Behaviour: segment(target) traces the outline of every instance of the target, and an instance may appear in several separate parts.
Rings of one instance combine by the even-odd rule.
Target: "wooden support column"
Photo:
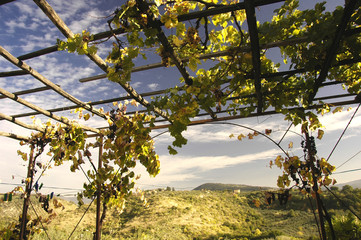
[[[96,225],[95,240],[100,240],[101,238],[101,231],[102,227],[101,220],[101,190],[102,184],[101,184],[99,176],[98,175],[97,182],[97,191],[96,210]],[[99,172],[99,171],[102,167],[102,163],[103,145],[103,137],[101,137],[100,140],[99,152],[98,163],[98,174]]]
[[[29,206],[32,188],[34,168],[34,147],[35,146],[31,145],[30,155],[29,159],[27,177],[25,180],[26,185],[25,194],[24,198],[23,209],[20,226],[20,234],[19,238],[20,240],[27,239],[26,236],[27,215],[28,208]]]
[[[313,182],[313,187],[312,189],[315,194],[316,200],[316,204],[318,212],[320,231],[321,229],[321,238],[322,240],[326,240],[326,236],[325,223],[324,219],[322,202],[320,198],[319,189],[317,178],[316,174],[315,159],[312,147],[311,146],[311,142],[308,130],[307,128],[305,132],[306,143],[307,153],[308,151],[307,161],[309,161],[311,167]]]
[[[261,113],[263,109],[263,99],[261,89],[261,70],[260,51],[259,40],[257,28],[257,24],[253,0],[245,0],[244,2],[245,6],[247,21],[249,30],[251,46],[252,55],[253,73],[254,82],[257,99],[258,103],[257,104],[257,113]]]

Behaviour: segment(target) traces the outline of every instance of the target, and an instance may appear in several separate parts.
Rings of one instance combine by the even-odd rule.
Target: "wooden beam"
[[[39,92],[44,91],[52,89],[51,88],[47,86],[43,87],[42,87],[26,90],[16,92],[12,93],[16,95],[20,96],[18,95],[23,95],[31,93]],[[4,96],[0,96],[0,100],[1,99],[7,98]],[[58,84],[57,86],[59,86]]]
[[[89,104],[93,106],[102,104],[111,103],[117,101],[121,101],[129,99],[132,99],[132,97],[128,95],[128,96],[121,97],[103,100],[96,101],[89,103]],[[75,109],[81,107],[78,105],[72,105],[70,106],[65,106],[57,108],[52,109],[48,109],[47,111],[52,112],[57,112]],[[14,115],[12,115],[12,117],[17,118],[31,116],[41,114],[38,112],[28,112],[30,113],[25,113]],[[158,91],[150,92],[142,94],[142,96],[152,96],[160,94],[165,93],[166,90],[160,90]],[[142,111],[137,111],[140,112]]]
[[[102,113],[95,109],[91,106],[81,101],[65,91],[57,85],[47,79],[35,70],[25,63],[12,55],[1,46],[0,47],[0,55],[1,55],[10,62],[22,69],[30,73],[33,77],[37,79],[47,86],[51,88],[65,98],[79,105],[85,109],[105,119],[106,119],[106,115]]]
[[[261,78],[266,78],[270,81],[272,81],[272,78],[288,75],[291,76],[296,74],[303,73],[309,71],[305,69],[298,69],[296,70],[292,70],[273,73],[263,74],[262,73]],[[128,96],[121,97],[103,100],[95,101],[88,104],[93,106],[103,104],[130,99],[132,99],[132,97],[128,95]],[[361,58],[359,59],[349,59],[343,60],[337,63],[332,66],[333,67],[352,64],[359,62],[361,62]],[[81,107],[78,105],[73,105],[71,106],[65,106],[57,108],[51,109],[46,110],[52,112],[57,112],[74,109]],[[158,90],[158,91],[142,93],[140,94],[144,97],[148,96],[152,96],[165,93],[168,90]],[[17,118],[30,116],[39,114],[41,113],[35,112],[31,112],[27,113],[12,115],[12,117]],[[335,81],[330,82],[325,82],[321,84],[321,87],[325,86],[341,84],[344,82]],[[256,94],[250,94],[250,95],[228,98],[227,101],[229,100],[247,98],[252,97],[256,97]],[[317,68],[313,70],[318,70]],[[137,112],[142,112],[141,110]],[[128,113],[131,114],[131,112]]]
[[[54,52],[56,52],[59,46],[55,45],[47,48],[46,48],[23,55],[19,56],[18,59],[24,61],[22,60],[27,60],[32,58],[40,56]]]
[[[239,2],[241,3],[227,5],[211,8],[204,10],[190,13],[178,16],[178,21],[187,21],[195,19],[198,19],[214,15],[231,12],[234,11],[245,9],[245,3],[243,2]],[[256,7],[271,4],[286,1],[284,0],[254,0],[252,4]]]
[[[38,126],[34,125],[30,125],[20,121],[16,119],[15,118],[2,113],[0,113],[0,118],[2,118],[8,121],[16,124],[22,127],[32,130],[41,131],[39,132],[44,132],[44,128],[42,128]]]
[[[42,10],[63,34],[67,38],[75,36],[72,32],[66,25],[63,21],[52,8],[45,0],[33,0]],[[133,88],[127,83],[118,83],[137,101],[148,109],[153,110],[157,114],[166,119],[169,120],[169,116],[164,112],[160,109],[152,106],[149,102],[136,92],[134,88]],[[88,54],[86,55],[95,63],[105,72],[107,73],[108,67],[104,60],[100,58],[96,53],[92,55]]]
[[[263,116],[280,114],[281,113],[276,111],[272,110],[271,111],[267,111],[259,113],[252,113],[246,116],[244,115],[229,116],[223,117],[219,117],[216,119],[206,119],[190,121],[192,122],[187,126],[191,126],[205,124],[215,122],[226,121],[240,119],[255,117]],[[332,106],[343,106],[348,105],[359,104],[358,100],[348,100],[350,101],[345,101],[329,103]],[[162,125],[158,125],[151,128],[153,129],[162,129],[167,128],[171,125],[169,124],[166,124]],[[322,104],[318,104],[320,105],[316,105],[310,106],[306,109],[308,110],[315,109],[319,108],[323,106]],[[298,107],[294,107],[287,110],[293,110],[302,109]],[[199,116],[198,114],[197,117]]]
[[[240,53],[244,53],[251,52],[251,48],[249,47],[234,47],[236,48],[231,48],[227,50],[209,53],[200,55],[199,58],[201,60],[208,59],[225,56],[234,55],[235,52]],[[294,44],[305,42],[308,40],[305,36],[300,38],[292,39],[270,43],[260,45],[261,50],[262,49],[266,49]],[[130,71],[134,72],[138,72],[146,70],[154,69],[159,68],[165,66],[160,62],[157,63],[149,64],[141,66],[135,67]],[[106,78],[106,74],[99,74],[101,75],[90,76],[92,77],[83,78],[78,81],[82,82],[86,82],[93,81]],[[188,56],[187,58],[183,58],[180,60],[184,63],[185,63],[189,61],[189,60]]]
[[[257,24],[254,6],[253,4],[253,0],[245,0],[244,3],[245,4],[246,14],[248,26],[250,37],[252,57],[253,71],[253,75],[258,104],[257,105],[257,113],[261,113],[263,109],[263,101],[261,85],[261,70],[260,51],[259,40],[257,28]]]
[[[0,93],[13,100],[21,104],[38,112],[57,121],[61,122],[65,124],[70,125],[71,123],[67,118],[61,117],[58,116],[52,113],[33,104],[9,92],[4,89],[0,88]],[[99,130],[97,129],[82,125],[79,124],[80,127],[85,130],[90,131],[97,133],[99,133]]]
[[[14,1],[16,0],[1,0],[0,3],[0,5],[3,5]]]
[[[6,77],[17,76],[30,74],[26,71],[22,70],[15,70],[17,71],[1,72],[0,73],[0,77]]]
[[[1,131],[0,132],[0,136],[2,136],[10,138],[21,141],[23,140],[24,141],[29,141],[30,139],[29,137],[18,135],[13,133],[9,133]]]
[[[344,11],[341,21],[336,30],[335,35],[335,36],[329,49],[327,50],[325,62],[324,62],[320,73],[318,77],[315,81],[312,92],[310,94],[308,100],[308,104],[312,104],[313,100],[317,93],[320,86],[325,80],[328,74],[329,69],[331,65],[335,58],[338,49],[342,38],[345,32],[345,30],[347,26],[358,0],[349,0],[346,5]]]

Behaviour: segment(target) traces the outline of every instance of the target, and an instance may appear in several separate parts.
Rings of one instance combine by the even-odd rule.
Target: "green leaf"
[[[169,154],[174,155],[176,155],[178,153],[173,147],[169,146],[168,145]]]

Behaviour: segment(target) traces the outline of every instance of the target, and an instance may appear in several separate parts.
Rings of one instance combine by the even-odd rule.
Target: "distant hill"
[[[335,186],[342,188],[343,186],[348,185],[354,188],[361,188],[361,179],[357,180],[344,183],[336,184]]]
[[[253,186],[241,184],[231,184],[213,183],[205,183],[193,189],[196,190],[209,190],[213,191],[232,190],[240,190],[246,192],[252,191],[267,190],[272,189],[271,187],[267,187]]]

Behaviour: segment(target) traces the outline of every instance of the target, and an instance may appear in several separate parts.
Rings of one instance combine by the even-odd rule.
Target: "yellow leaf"
[[[266,135],[270,135],[272,132],[272,130],[270,129],[266,129],[265,132]]]
[[[238,135],[237,139],[240,141],[242,141],[242,138],[245,138],[245,135],[241,134],[239,135]]]
[[[132,99],[134,100],[130,100],[132,101],[130,102],[132,106],[133,106],[137,107],[139,104],[136,100]]]
[[[117,106],[118,102],[113,102],[113,106]]]
[[[173,44],[178,47],[182,45],[183,44],[183,40],[180,39],[176,36],[174,36],[173,39]]]
[[[293,148],[293,142],[290,142],[288,146],[288,148]]]
[[[230,137],[228,138],[233,138],[234,136],[234,134],[232,134],[228,136]]]
[[[324,131],[320,129],[318,130],[318,134],[317,138],[321,140],[324,134]]]
[[[158,7],[162,4],[163,0],[156,0],[154,1],[157,7]],[[132,0],[132,1],[136,2],[133,0]],[[135,5],[135,4],[134,3],[134,5]]]
[[[344,107],[337,107],[331,112],[334,114],[338,112],[342,112],[343,108]]]
[[[85,121],[89,120],[90,116],[90,114],[88,113],[83,116],[83,117]]]
[[[250,133],[249,132],[248,137],[249,139],[253,139],[254,135]]]
[[[323,185],[327,186],[331,184],[332,183],[332,179],[326,178],[325,178],[323,182]]]
[[[276,166],[278,166],[280,169],[282,167],[282,163],[283,159],[281,155],[278,155],[274,162]]]

